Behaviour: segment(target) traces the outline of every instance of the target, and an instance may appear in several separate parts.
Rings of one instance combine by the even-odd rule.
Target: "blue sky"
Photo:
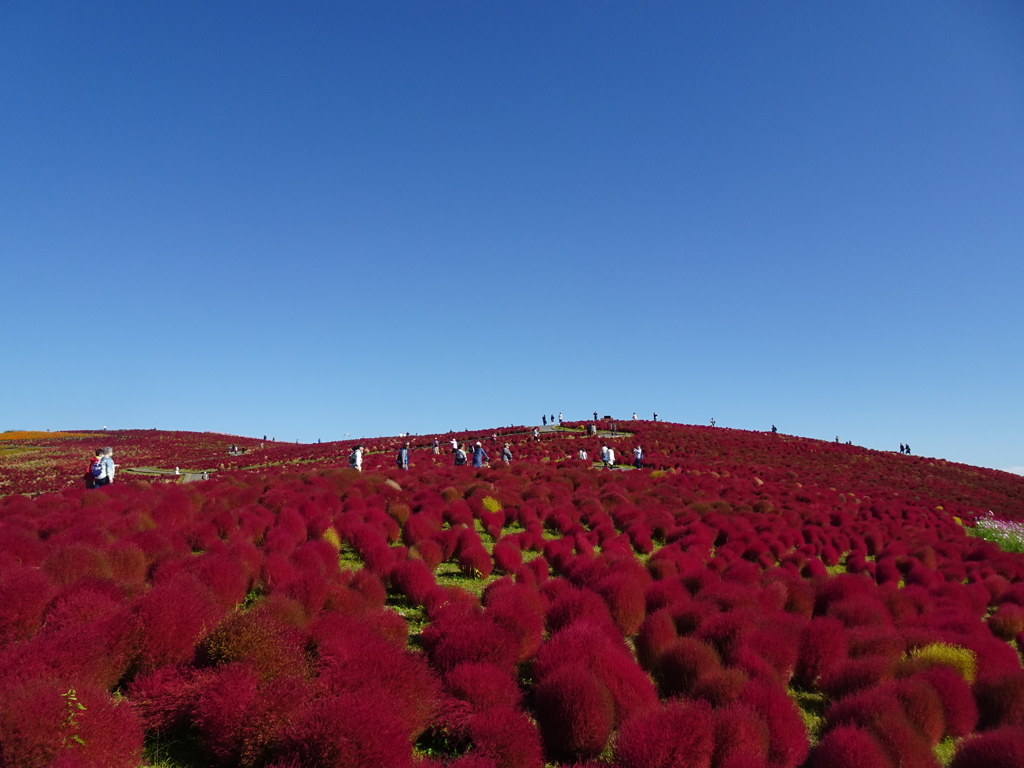
[[[908,441],[916,453],[998,468],[1024,467],[1024,343],[1024,12],[1016,2],[550,2],[8,2],[0,3],[0,245],[5,333],[0,429],[147,428],[206,430],[304,441],[538,422],[542,413],[660,416],[671,421],[779,431],[889,449]]]

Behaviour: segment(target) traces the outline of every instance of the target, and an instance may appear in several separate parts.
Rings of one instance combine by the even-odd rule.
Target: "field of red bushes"
[[[1024,558],[972,535],[972,521],[991,512],[1001,520],[1024,521],[1024,478],[1002,472],[788,436],[650,422],[627,422],[628,435],[585,437],[579,425],[535,439],[526,427],[453,435],[485,446],[490,467],[453,466],[446,435],[414,438],[409,472],[394,466],[400,438],[369,439],[362,474],[346,467],[352,442],[305,446],[210,434],[139,431],[28,438],[0,459],[0,766],[185,766],[428,768],[540,768],[545,765],[630,768],[833,768],[1024,768]],[[111,486],[87,491],[81,481],[93,448],[110,444],[122,472]],[[132,478],[131,465],[213,471],[210,480],[185,484]],[[631,465],[633,446],[644,447],[644,468],[605,469],[593,462],[604,443]],[[512,465],[498,461],[504,442],[512,444]]]

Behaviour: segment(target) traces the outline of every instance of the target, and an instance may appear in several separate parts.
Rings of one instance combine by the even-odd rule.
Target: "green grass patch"
[[[966,527],[965,532],[970,536],[978,537],[995,544],[1005,551],[1019,553],[1024,552],[1024,523],[999,520],[990,512],[989,514],[977,519],[973,528]]]
[[[152,732],[146,735],[144,743],[142,768],[210,768],[211,760],[192,731],[170,737]]]
[[[791,688],[787,688],[787,693],[797,706],[807,731],[809,740],[812,746],[816,744],[820,738],[825,725],[824,713],[829,703],[828,697],[824,693],[798,690]]]

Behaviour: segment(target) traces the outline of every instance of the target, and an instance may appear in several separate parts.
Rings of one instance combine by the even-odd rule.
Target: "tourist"
[[[485,462],[489,462],[489,458],[480,441],[477,441],[475,447],[473,455],[473,467],[477,468],[481,468]]]
[[[349,459],[349,467],[360,472],[362,471],[362,461],[363,449],[361,445],[356,445],[350,454]]]
[[[501,458],[506,464],[510,464],[512,460],[512,455],[509,443],[505,443],[502,451]]]
[[[633,450],[635,465],[635,469],[641,469],[642,467],[643,452],[641,447],[637,446]]]
[[[96,481],[96,486],[108,485],[114,481],[116,466],[112,458],[113,451],[113,447],[105,447],[102,452],[101,462],[103,469],[103,473]]]
[[[461,446],[456,448],[454,452],[454,462],[455,466],[464,466],[467,462],[468,456],[465,447],[465,443]]]
[[[408,471],[409,467],[409,454],[410,444],[409,442],[405,442],[402,448],[399,450],[397,458],[397,466],[404,471]]]
[[[579,460],[584,461],[588,461],[588,454],[585,448],[580,448],[578,455]]]

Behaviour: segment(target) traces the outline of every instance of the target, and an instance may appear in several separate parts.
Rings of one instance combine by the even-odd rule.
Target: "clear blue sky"
[[[130,2],[0,1],[0,253],[5,347],[0,378],[0,429],[145,428],[208,430],[304,441],[539,422],[541,413],[638,415],[748,429],[770,429],[888,449],[909,441],[915,453],[999,468],[1024,467],[1024,9],[1016,1],[798,2]]]

